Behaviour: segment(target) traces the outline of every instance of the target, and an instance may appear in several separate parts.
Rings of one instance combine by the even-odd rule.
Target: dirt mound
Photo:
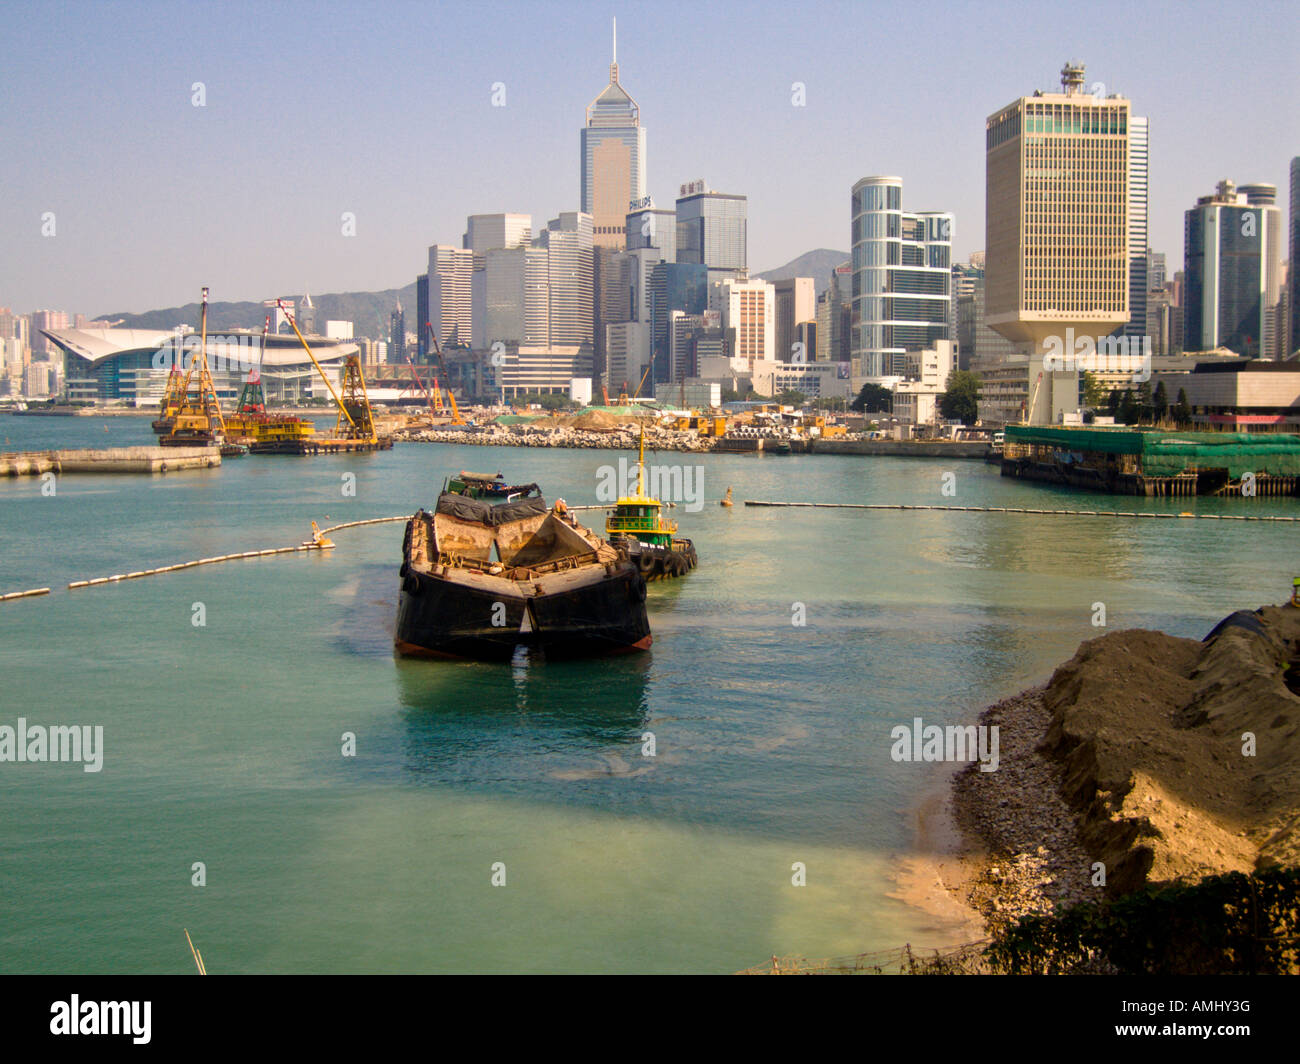
[[[1201,642],[1143,630],[1120,631],[1083,644],[1072,660],[1055,672],[1042,697],[1052,716],[1041,749],[1061,766],[1061,793],[1080,817],[1080,839],[1094,859],[1106,863],[1107,889],[1120,894],[1146,883],[1196,879],[1207,874],[1300,864],[1300,699],[1294,689],[1300,668],[1300,610],[1286,605],[1231,615]]]
[[[586,410],[578,414],[561,418],[555,423],[560,427],[591,431],[611,431],[636,426],[642,418],[632,415],[615,415],[603,410]]]

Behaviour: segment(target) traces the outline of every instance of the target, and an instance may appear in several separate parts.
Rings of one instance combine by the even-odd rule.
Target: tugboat
[[[446,480],[433,514],[420,509],[406,525],[395,639],[396,650],[401,655],[510,661],[520,646],[538,650],[547,658],[594,656],[649,649],[652,639],[645,606],[646,581],[630,556],[579,524],[561,501],[549,508],[536,484],[508,485],[501,476],[463,472]]]
[[[644,487],[644,430],[642,428],[638,459],[638,482],[636,494],[619,498],[613,511],[606,519],[606,533],[612,546],[625,550],[647,581],[683,576],[698,565],[697,553],[691,540],[675,537],[678,525],[663,518],[661,501],[646,494]]]

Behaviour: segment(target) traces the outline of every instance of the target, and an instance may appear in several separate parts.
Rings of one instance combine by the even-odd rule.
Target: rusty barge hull
[[[644,606],[644,582],[633,568],[628,566],[606,578],[577,582],[565,587],[539,582],[540,594],[521,594],[516,582],[489,577],[482,581],[414,572],[404,576],[399,601],[395,646],[402,655],[483,660],[510,661],[519,645],[539,650],[548,658],[591,657],[649,649],[651,636]]]

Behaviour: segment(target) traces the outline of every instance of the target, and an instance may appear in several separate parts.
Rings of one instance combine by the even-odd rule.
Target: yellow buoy
[[[720,502],[721,507],[733,507],[732,494],[732,487],[728,486],[725,496]]]

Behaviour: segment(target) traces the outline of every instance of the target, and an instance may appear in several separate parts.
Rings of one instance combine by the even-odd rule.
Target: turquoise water
[[[604,661],[499,665],[402,661],[391,652],[402,524],[339,531],[335,552],[238,562],[68,593],[67,582],[237,551],[295,544],[320,525],[407,512],[432,502],[445,474],[465,467],[540,482],[549,497],[590,504],[610,452],[399,445],[390,453],[322,458],[249,457],[213,470],[151,477],[64,476],[48,498],[35,477],[0,482],[0,592],[51,585],[50,597],[0,604],[0,721],[104,726],[104,767],[0,763],[0,971],[185,972],[193,966],[180,928],[188,927],[212,972],[733,971],[779,952],[821,956],[953,941],[960,931],[891,897],[900,860],[914,848],[914,808],[936,779],[931,767],[891,762],[889,728],[919,715],[938,724],[969,720],[987,703],[1041,680],[1093,635],[1093,602],[1105,602],[1109,628],[1145,626],[1199,638],[1229,610],[1283,599],[1295,564],[1295,526],[1238,522],[1149,521],[960,513],[721,509],[715,502],[731,484],[737,498],[1300,513],[1297,501],[1141,500],[1081,495],[1002,479],[983,463],[841,457],[658,456],[652,461],[701,464],[708,506],[674,513],[700,550],[701,568],[684,580],[650,587],[650,653]],[[151,442],[147,420],[0,418],[6,450]],[[957,497],[940,495],[946,471],[956,472]],[[356,757],[341,756],[343,733],[356,734]],[[806,865],[807,887],[791,885],[793,863]],[[191,886],[193,863],[206,865],[206,886]],[[653,732],[657,756],[642,757],[644,732]],[[506,885],[492,886],[493,863],[505,863]],[[356,475],[356,496],[343,495],[344,474]],[[808,623],[791,625],[799,602]]]

